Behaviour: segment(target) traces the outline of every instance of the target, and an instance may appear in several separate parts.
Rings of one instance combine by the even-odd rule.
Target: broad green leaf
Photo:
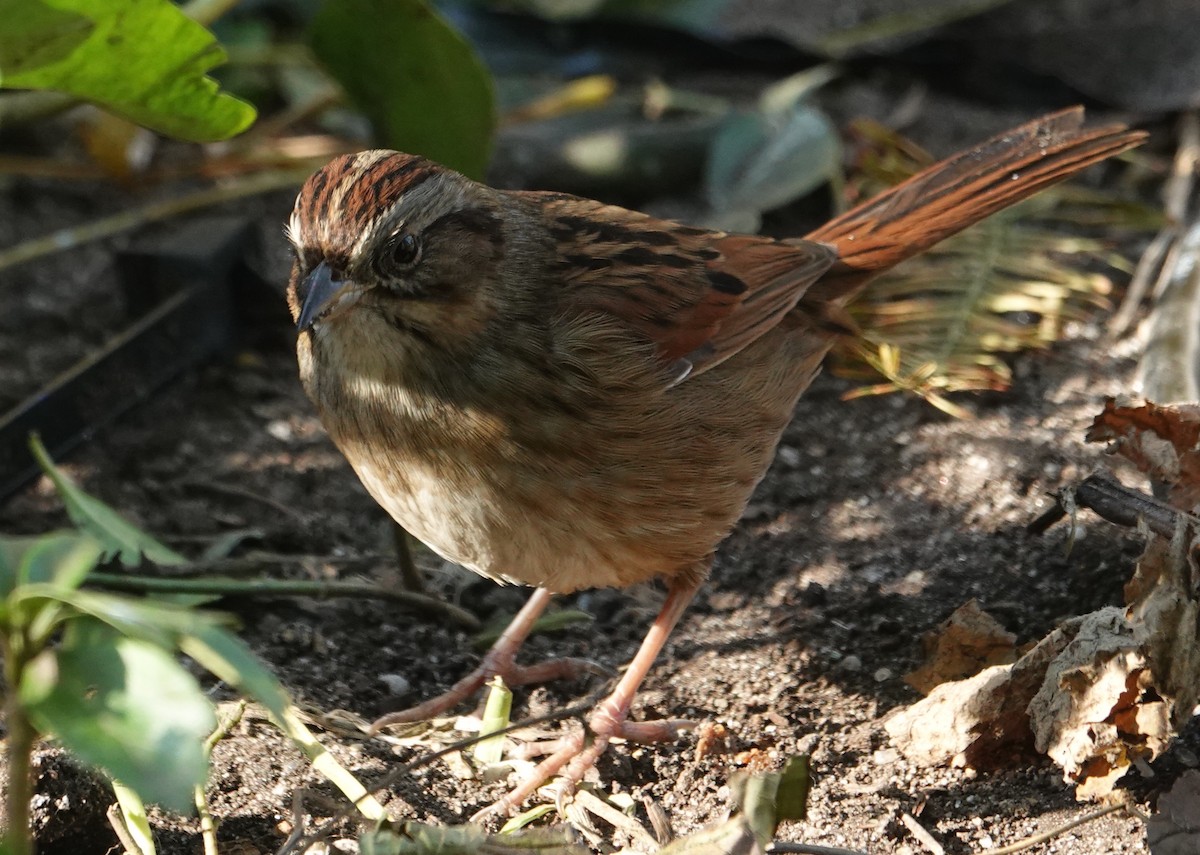
[[[73,522],[99,540],[104,547],[107,558],[118,557],[125,566],[138,566],[143,557],[159,565],[178,565],[187,562],[184,557],[130,523],[101,501],[87,494],[76,485],[53,463],[40,439],[34,434],[30,439],[30,447],[40,466],[56,487]]]
[[[806,819],[807,800],[811,784],[809,773],[809,755],[794,755],[788,759],[782,772],[775,800],[777,821]]]
[[[44,583],[67,590],[77,588],[102,558],[103,548],[97,540],[84,532],[66,531],[42,535],[22,555],[17,576],[17,585]]]
[[[217,82],[206,73],[227,59],[224,51],[207,30],[168,0],[0,0],[0,87],[59,91],[86,100],[161,133],[192,141],[217,141],[237,135],[253,122],[256,114],[252,106],[219,90]]]
[[[469,44],[422,0],[325,0],[310,29],[310,41],[319,59],[344,88],[357,107],[372,121],[379,142],[388,147],[428,157],[475,178],[481,178],[487,164],[495,118],[491,77]]]
[[[95,29],[95,24],[86,16],[56,7],[56,3],[37,0],[0,0],[0,15],[5,22],[4,30],[0,35],[0,83],[5,75],[14,74],[58,62],[66,58],[83,43]]]
[[[191,810],[195,787],[203,785],[208,771],[203,741],[216,725],[214,710],[195,679],[163,647],[123,635],[98,620],[82,619],[72,622],[58,651],[46,650],[32,661],[22,676],[18,692],[32,722],[42,732],[52,735],[81,760],[101,768],[136,792],[143,799],[180,812]]]
[[[239,638],[218,626],[209,624],[190,627],[180,638],[179,645],[181,650],[217,677],[266,707],[278,724],[286,718],[289,702],[286,693],[274,675]]]
[[[402,839],[394,832],[387,828],[377,830],[365,831],[358,839],[359,852],[363,855],[402,855]]]
[[[739,776],[732,781],[739,812],[764,848],[773,839],[776,828],[782,820],[804,819],[809,785],[808,769],[810,763],[806,755],[790,757],[782,771]]]
[[[339,789],[367,819],[381,821],[388,818],[387,812],[365,787],[326,750],[304,724],[277,680],[240,639],[214,624],[183,634],[179,642],[181,650],[219,678],[267,708],[273,721],[302,751],[315,769]]]
[[[39,538],[34,536],[28,537],[0,536],[0,598],[8,595],[17,585],[20,565],[25,552],[38,542]]]
[[[19,589],[11,598],[15,606],[34,610],[49,602],[65,604],[76,612],[92,617],[106,624],[116,631],[164,648],[172,648],[179,634],[198,631],[204,626],[213,624],[218,620],[217,616],[169,604],[91,590],[70,590],[44,584],[32,584]]]
[[[706,173],[706,188],[710,205],[718,212],[767,211],[799,198],[826,182],[839,166],[840,154],[837,135],[827,118],[818,109],[802,104],[797,104],[776,114],[765,112],[734,114],[723,124],[711,146]]]

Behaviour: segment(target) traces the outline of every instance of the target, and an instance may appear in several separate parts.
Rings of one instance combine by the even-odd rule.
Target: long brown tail
[[[835,246],[840,260],[805,293],[802,303],[844,302],[853,296],[869,279],[994,213],[1076,173],[1086,167],[1140,144],[1147,135],[1118,124],[1083,130],[1084,108],[1073,107],[1025,124],[942,161],[824,225],[805,237]]]

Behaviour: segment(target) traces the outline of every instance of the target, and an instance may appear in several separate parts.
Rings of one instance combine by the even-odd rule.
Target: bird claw
[[[581,658],[555,658],[527,666],[518,666],[510,661],[506,664],[496,662],[489,654],[479,666],[445,692],[418,705],[382,716],[371,724],[369,732],[373,734],[390,725],[426,720],[443,715],[472,696],[495,676],[500,676],[507,686],[514,686],[574,679],[586,674],[591,675],[609,676],[612,672],[597,663]]]
[[[695,722],[677,719],[636,722],[624,720],[606,704],[602,704],[592,716],[586,731],[580,731],[550,743],[548,756],[538,764],[530,774],[502,798],[480,810],[470,818],[473,823],[494,816],[507,816],[542,787],[551,777],[558,776],[548,787],[549,793],[560,813],[582,779],[604,753],[612,740],[619,739],[635,742],[674,741],[683,731],[695,728]]]

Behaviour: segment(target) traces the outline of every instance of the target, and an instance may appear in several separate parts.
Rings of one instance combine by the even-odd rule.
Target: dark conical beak
[[[302,284],[305,294],[297,322],[297,329],[302,332],[310,329],[333,298],[342,288],[344,281],[333,277],[332,271],[326,263],[322,261],[305,278]]]

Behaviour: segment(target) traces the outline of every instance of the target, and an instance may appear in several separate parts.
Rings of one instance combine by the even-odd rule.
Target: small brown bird
[[[297,256],[287,295],[298,330],[299,375],[329,434],[373,496],[402,526],[444,557],[495,580],[539,588],[477,670],[440,698],[376,723],[417,719],[446,711],[497,672],[516,684],[571,671],[571,662],[521,669],[513,655],[553,592],[634,584],[657,576],[668,580],[667,601],[618,685],[588,721],[595,738],[571,737],[493,810],[516,806],[553,774],[575,783],[615,736],[642,740],[672,738],[684,722],[628,722],[634,694],[766,470],[795,404],[838,335],[840,309],[869,279],[1004,207],[1140,142],[1145,136],[1116,125],[1085,131],[1079,107],[1022,126],[934,166],[800,239],[781,240],[703,230],[561,193],[498,191],[415,155],[373,150],[337,158],[310,178],[298,195],[288,232]]]

